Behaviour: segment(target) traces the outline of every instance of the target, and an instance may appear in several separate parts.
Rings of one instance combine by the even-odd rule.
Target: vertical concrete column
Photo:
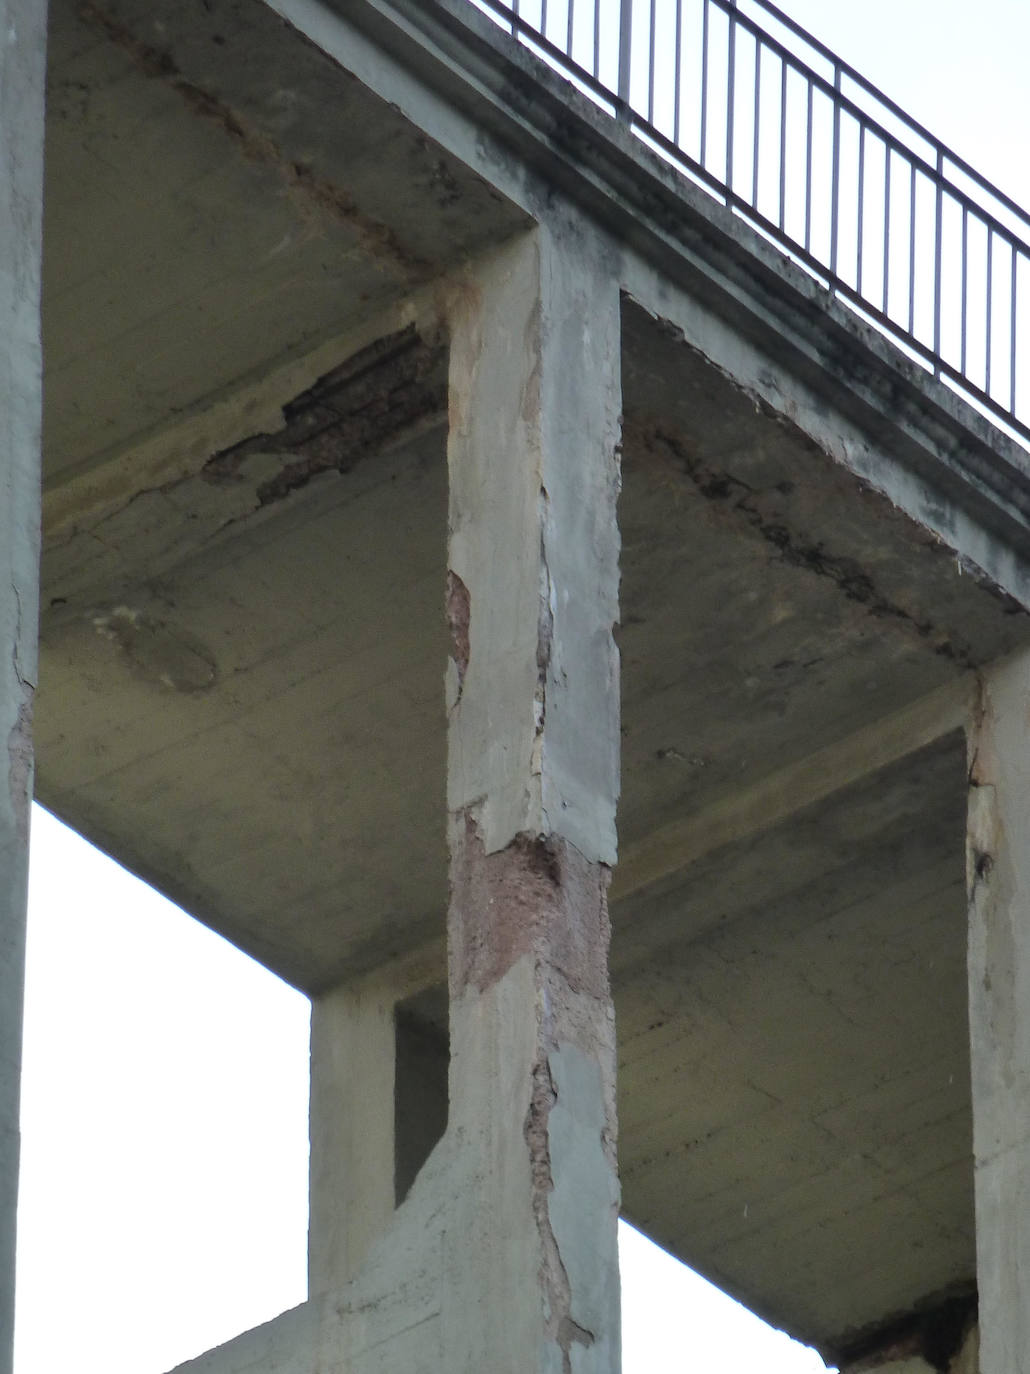
[[[313,1295],[340,1289],[356,1274],[372,1242],[386,1230],[394,1210],[395,1033],[393,996],[382,982],[371,980],[361,984],[345,985],[313,1001],[311,1025],[309,1216],[309,1292]]]
[[[18,1163],[18,1120],[29,811],[32,784],[31,713],[35,683],[38,601],[41,369],[40,346],[40,281],[45,4],[38,0],[0,0],[0,263],[0,739],[4,741],[5,785],[0,791],[0,1374],[8,1374],[12,1364],[14,1269]]]
[[[448,611],[453,645],[448,677],[451,898],[448,929],[451,1006],[450,1140],[464,1159],[467,1195],[459,1226],[447,1233],[448,1302],[444,1345],[448,1370],[614,1374],[620,1363],[614,1080],[614,1022],[608,987],[607,879],[614,860],[619,764],[618,663],[612,632],[617,613],[620,345],[617,274],[601,247],[577,225],[545,226],[496,254],[476,275],[452,310]]]
[[[1010,1374],[1030,1370],[1030,655],[1023,653],[993,668],[985,677],[969,737],[969,793],[967,867],[969,902],[969,980],[977,1249],[982,1374]]]

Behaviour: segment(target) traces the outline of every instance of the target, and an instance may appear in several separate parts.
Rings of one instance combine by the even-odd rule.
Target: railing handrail
[[[832,290],[1024,440],[1030,443],[1030,307],[1030,251],[1030,214],[771,0],[664,0],[674,6],[674,132],[662,128],[656,109],[660,101],[656,17],[658,0],[594,0],[564,0],[563,36],[556,42],[546,0],[474,0],[511,31],[606,106],[612,114],[665,153],[827,283]],[[769,193],[761,190],[763,114],[759,91],[766,62],[779,74],[778,211],[768,212]],[[796,163],[787,164],[788,75],[802,84],[807,102],[803,234],[787,227],[796,214]],[[833,126],[823,121],[820,138],[833,144],[828,208],[814,196],[813,173],[816,167],[813,109],[815,100],[829,103]],[[700,132],[692,151],[681,134],[683,75],[689,61],[699,61]],[[644,109],[635,94],[640,63],[632,48],[634,21],[649,20]],[[592,69],[576,58],[575,13],[592,20]],[[741,31],[753,53],[753,97],[736,87]],[[722,144],[711,153],[711,104],[724,97]],[[688,52],[683,45],[685,10],[700,20],[701,38]],[[762,26],[753,10],[805,45],[802,53]],[[615,26],[616,52],[601,64],[602,28]],[[844,175],[844,125],[858,141]],[[749,128],[754,144],[735,162],[741,130]],[[880,175],[882,216],[877,224],[876,192],[869,196],[870,179]],[[740,162],[750,165],[750,194],[740,191]],[[829,250],[821,253],[815,240],[825,238],[822,213],[829,213]],[[933,214],[928,216],[919,180],[933,188]],[[899,168],[907,185],[907,212],[898,210],[906,188],[894,189]],[[711,102],[712,69],[722,58],[721,81]],[[1009,296],[1000,300],[999,284],[1007,266]],[[896,305],[899,276],[905,279],[907,299]],[[932,298],[931,325],[925,327],[926,297]],[[839,251],[845,238],[851,258],[842,264]],[[709,22],[712,9],[725,16],[716,27]],[[816,69],[814,60],[830,65],[830,77]],[[532,4],[539,16],[535,22],[524,11]],[[959,346],[950,344],[959,320]],[[924,259],[932,256],[932,273],[927,274]]]
[[[775,20],[800,38],[822,57],[833,64],[837,70],[874,99],[951,164],[1019,218],[1030,229],[1030,212],[988,179],[863,75],[769,0],[746,0],[752,5],[773,16]],[[738,22],[761,34],[764,42],[772,46],[779,46],[792,62],[807,65],[741,10],[737,0],[710,0],[726,11],[733,10]],[[819,79],[819,73],[808,67],[808,73]],[[837,92],[845,103],[848,98],[841,92]],[[821,84],[831,86],[822,77]]]

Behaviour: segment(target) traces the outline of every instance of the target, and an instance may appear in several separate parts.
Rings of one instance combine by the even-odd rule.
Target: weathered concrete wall
[[[969,906],[969,1001],[974,1135],[977,1256],[983,1374],[1006,1374],[1027,1369],[1030,1356],[1030,729],[1030,656],[1023,653],[999,665],[984,678],[980,703],[969,733],[969,809],[967,859]]]
[[[448,1128],[391,1218],[394,1159],[395,1003],[405,991],[384,979],[334,992],[316,1004],[313,1028],[311,1302],[185,1367],[193,1374],[314,1370],[614,1374],[620,1369],[614,1023],[608,980],[608,889],[618,786],[618,676],[613,627],[617,606],[619,299],[611,263],[580,225],[563,223],[524,237],[468,276],[452,300],[449,566],[447,600],[454,647],[448,671],[451,883],[448,923],[451,1041]]]
[[[41,0],[1,0],[0,11],[0,179],[0,483],[0,737],[5,742],[6,785],[0,792],[0,1359],[0,1371],[10,1370],[12,1357],[15,1230],[17,1198],[19,1089],[29,812],[32,786],[31,712],[36,676],[38,596],[41,368],[39,319],[45,5]]]

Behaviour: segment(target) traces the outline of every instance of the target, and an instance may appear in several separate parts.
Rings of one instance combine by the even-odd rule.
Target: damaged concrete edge
[[[138,437],[110,452],[92,456],[43,490],[43,529],[46,546],[57,546],[126,507],[140,492],[157,489],[198,474],[214,453],[230,449],[256,434],[273,433],[282,426],[287,406],[346,360],[375,345],[377,340],[413,328],[424,338],[439,337],[444,326],[439,302],[433,289],[413,293],[356,327],[278,360],[270,367],[245,376],[230,388],[196,402],[188,414]]]
[[[530,1159],[533,1213],[541,1246],[541,1277],[544,1296],[546,1337],[560,1348],[564,1374],[572,1374],[572,1345],[579,1345],[588,1349],[595,1344],[596,1335],[573,1317],[573,1295],[568,1269],[562,1255],[551,1216],[550,1199],[555,1187],[550,1136],[550,1117],[559,1100],[550,1057],[539,1059],[533,1066],[531,1099],[525,1122],[524,1135]]]

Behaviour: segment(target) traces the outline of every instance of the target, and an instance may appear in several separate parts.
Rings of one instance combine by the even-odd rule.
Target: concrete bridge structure
[[[1030,478],[1017,399],[1017,296],[1024,251],[997,232],[993,269],[1013,285],[1005,404],[967,362],[964,264],[961,365],[946,353],[946,194],[937,189],[935,328],[891,342],[868,291],[799,237],[790,254],[768,240],[777,215],[714,191],[702,156],[693,172],[633,118],[634,57],[622,47],[615,93],[556,67],[551,47],[459,0],[51,0],[4,0],[0,67],[0,397],[0,721],[9,763],[0,805],[2,1368],[10,1362],[25,871],[34,756],[36,796],[56,814],[313,998],[309,1302],[185,1367],[193,1374],[614,1373],[620,1367],[617,1214],[846,1370],[1030,1371]],[[594,77],[608,58],[597,12]]]

